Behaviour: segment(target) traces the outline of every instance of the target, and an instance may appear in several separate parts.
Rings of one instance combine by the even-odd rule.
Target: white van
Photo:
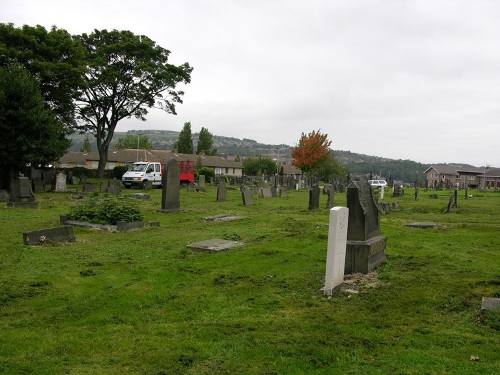
[[[384,180],[369,180],[368,183],[369,183],[371,187],[376,188],[385,187],[383,188],[387,187],[387,182]]]
[[[132,166],[122,177],[122,182],[127,189],[133,186],[143,188],[144,182],[151,181],[153,186],[161,187],[162,181],[162,168],[161,163],[157,162],[135,162]]]

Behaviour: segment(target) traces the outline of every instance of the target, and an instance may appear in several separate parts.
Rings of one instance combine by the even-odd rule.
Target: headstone
[[[80,178],[79,184],[81,185],[84,185],[87,181],[87,176],[83,173],[79,176]]]
[[[401,185],[397,184],[398,185],[394,185],[394,191],[392,197],[398,197],[403,195],[403,190]]]
[[[83,186],[82,192],[85,193],[90,193],[94,192],[95,188],[95,185],[91,183],[84,183]]]
[[[467,187],[465,190],[465,198],[466,200],[469,199],[468,189],[469,190]]]
[[[320,187],[316,184],[310,189],[309,190],[309,204],[308,209],[310,210],[319,209],[320,191]]]
[[[328,209],[332,209],[334,206],[334,190],[335,189],[331,188],[327,190],[327,199],[326,208]]]
[[[454,190],[453,199],[454,197],[453,202],[453,206],[454,208],[458,207],[458,189],[456,189]]]
[[[500,313],[500,298],[497,298],[483,297],[482,300],[481,312],[487,311],[496,312],[496,313]]]
[[[67,178],[67,184],[69,185],[73,185],[73,173],[72,171],[68,171]]]
[[[115,195],[116,196],[120,194],[120,190],[119,187],[115,186],[117,185],[113,183],[108,183],[107,193],[111,195]]]
[[[286,186],[282,186],[279,188],[279,192],[280,198],[284,198],[287,197],[288,193],[288,187]]]
[[[19,177],[11,181],[10,186],[10,198],[7,206],[11,208],[38,208],[38,204],[35,200],[35,197],[32,188],[31,181],[26,177]]]
[[[386,187],[382,186],[380,188],[380,198],[381,200],[384,199],[385,192],[385,188]]]
[[[180,170],[179,163],[172,157],[166,164],[164,173],[162,176],[162,203],[161,208],[158,212],[168,213],[169,212],[176,212],[180,211]]]
[[[261,198],[272,198],[272,193],[270,187],[263,187],[259,190],[261,190],[260,195]]]
[[[341,288],[344,278],[345,261],[346,255],[347,235],[349,212],[348,208],[344,207],[335,207],[330,210],[330,218],[328,240],[328,248],[326,264],[325,284],[324,291],[325,295],[330,296]]]
[[[242,188],[242,195],[243,205],[246,206],[253,206],[254,204],[253,196],[252,191],[246,186]]]
[[[73,226],[67,224],[66,226],[55,228],[44,229],[31,232],[23,232],[23,238],[24,244],[33,246],[36,245],[42,245],[53,242],[57,243],[66,242],[76,242]]]
[[[347,187],[347,205],[349,209],[349,216],[345,273],[367,273],[372,271],[386,260],[386,244],[387,238],[380,235],[380,212],[377,203],[374,198],[369,184],[364,181],[354,181]]]
[[[189,184],[187,186],[187,191],[190,192],[194,192],[195,190],[195,184],[193,182],[189,182]]]
[[[42,179],[41,178],[37,178],[33,180],[33,189],[34,193],[41,193],[45,192],[45,185]]]
[[[53,189],[57,192],[66,192],[66,176],[65,174],[61,172],[56,175],[55,189]]]
[[[415,201],[418,200],[419,196],[419,189],[418,186],[415,190],[414,195]]]
[[[153,185],[151,180],[147,180],[149,181],[145,181],[142,186],[143,190],[147,191],[152,190]]]
[[[108,188],[108,182],[102,181],[100,184],[100,185],[99,189],[101,193],[103,193],[107,192]]]
[[[454,196],[455,195],[451,194],[450,195],[447,207],[445,213],[450,213],[453,206],[454,198]]]
[[[199,178],[197,191],[200,192],[204,192],[205,190],[205,175],[200,175]]]
[[[271,186],[270,189],[271,193],[271,197],[276,198],[277,196],[277,190],[276,186]]]
[[[227,193],[227,188],[225,182],[220,182],[217,189],[217,202],[224,202],[226,201]]]

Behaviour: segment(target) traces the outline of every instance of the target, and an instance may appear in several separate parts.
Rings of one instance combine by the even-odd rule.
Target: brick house
[[[426,175],[426,182],[428,187],[433,188],[450,188],[454,187],[465,188],[475,188],[482,187],[484,181],[485,169],[483,168],[469,167],[461,167],[446,165],[432,165],[424,172]]]

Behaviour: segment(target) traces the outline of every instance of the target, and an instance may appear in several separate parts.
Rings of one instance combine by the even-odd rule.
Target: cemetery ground
[[[329,212],[322,194],[319,210],[308,211],[308,191],[291,191],[286,198],[255,198],[255,206],[243,207],[240,190],[227,190],[227,202],[216,202],[216,188],[209,185],[204,193],[181,191],[181,213],[157,213],[161,203],[161,190],[150,190],[151,201],[138,201],[146,221],[160,221],[160,226],[125,232],[114,232],[75,227],[76,243],[23,246],[23,232],[59,226],[59,215],[68,213],[78,195],[62,193],[37,193],[38,210],[1,207],[0,280],[0,374],[414,374],[495,374],[500,366],[500,320],[497,314],[481,313],[481,297],[500,297],[500,193],[469,191],[474,197],[466,201],[461,190],[458,207],[445,214],[450,192],[421,191],[417,202],[408,188],[404,197],[385,196],[384,202],[399,202],[399,209],[381,215],[381,233],[387,237],[387,262],[370,275],[357,275],[331,298],[323,296]],[[186,247],[191,243],[216,238],[242,241],[245,245],[214,254],[194,252]],[[243,216],[243,220],[207,222],[204,217],[223,214]],[[424,229],[405,226],[414,222],[434,222],[437,227]],[[335,204],[346,206],[346,194],[335,193]],[[138,190],[123,190],[122,195],[133,194]]]

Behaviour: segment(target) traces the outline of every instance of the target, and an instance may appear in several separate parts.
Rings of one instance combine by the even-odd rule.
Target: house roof
[[[437,165],[432,165],[427,169],[423,172],[426,173],[432,169],[441,174],[446,175],[469,174],[479,174],[484,173],[484,168],[468,167],[451,166],[449,165],[435,164]]]
[[[202,166],[216,168],[243,168],[241,163],[226,159],[220,156],[214,156],[176,153],[166,150],[147,150],[123,149],[121,150],[110,150],[108,153],[108,162],[117,162],[129,164],[139,161],[165,162],[172,157],[179,161],[183,161],[188,160],[196,162],[201,157]],[[85,163],[88,161],[99,161],[99,156],[98,152],[91,152],[87,154],[79,152],[69,152],[59,159],[59,163]]]

